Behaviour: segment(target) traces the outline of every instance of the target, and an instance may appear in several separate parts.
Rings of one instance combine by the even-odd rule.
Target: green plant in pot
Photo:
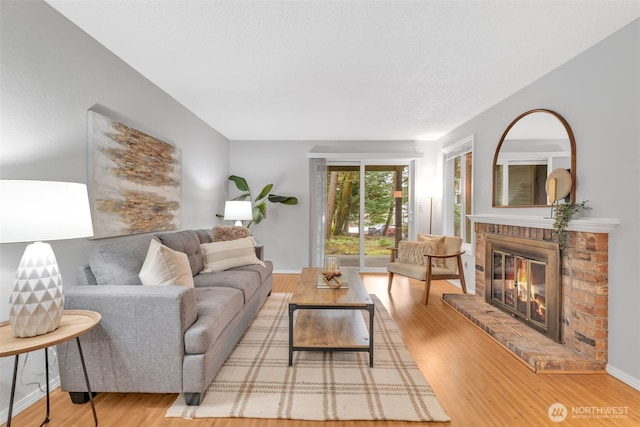
[[[567,240],[566,229],[573,216],[579,211],[591,209],[591,207],[587,206],[588,201],[583,201],[579,203],[572,203],[574,202],[559,204],[554,208],[555,214],[555,220],[553,226],[554,232],[558,235],[558,239],[560,250],[563,251],[567,248]]]
[[[244,177],[233,175],[229,176],[230,181],[234,182],[236,188],[242,192],[242,194],[232,199],[232,200],[243,201],[252,201],[252,212],[253,220],[246,226],[249,227],[253,224],[259,224],[262,220],[266,218],[267,212],[267,202],[284,204],[285,205],[298,205],[298,199],[293,196],[283,196],[270,193],[273,187],[273,184],[268,184],[263,187],[257,197],[253,198],[248,183]],[[218,214],[217,217],[223,217],[223,215]]]

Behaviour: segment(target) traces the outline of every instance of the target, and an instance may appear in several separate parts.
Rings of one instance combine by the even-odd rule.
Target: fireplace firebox
[[[559,262],[560,256],[559,245],[555,243],[501,235],[488,234],[486,238],[486,283],[485,300],[490,304],[504,311],[557,342],[561,342],[561,279]]]

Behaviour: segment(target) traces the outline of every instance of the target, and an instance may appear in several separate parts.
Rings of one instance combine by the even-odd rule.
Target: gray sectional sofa
[[[78,268],[76,286],[65,287],[65,309],[84,309],[98,311],[103,316],[98,326],[80,338],[93,392],[182,393],[188,405],[199,405],[205,391],[271,291],[273,264],[269,261],[264,261],[265,266],[249,265],[211,273],[203,271],[203,258],[200,244],[211,242],[211,230],[190,230],[138,237],[123,242],[109,243],[96,246],[90,254],[88,264]],[[177,286],[143,286],[138,275],[145,259],[151,239],[158,239],[164,246],[187,254],[194,278],[195,287]],[[71,341],[58,346],[61,389],[70,393],[74,403],[84,402],[88,396],[76,345]],[[261,246],[256,255],[262,259]]]

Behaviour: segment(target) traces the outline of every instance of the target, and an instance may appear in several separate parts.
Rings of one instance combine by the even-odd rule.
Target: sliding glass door
[[[409,165],[391,165],[356,163],[327,162],[326,171],[326,190],[324,255],[339,256],[342,266],[354,266],[364,270],[381,271],[385,269],[389,259],[388,247],[393,246],[402,238],[407,238],[411,217],[410,213],[409,192],[410,182]]]

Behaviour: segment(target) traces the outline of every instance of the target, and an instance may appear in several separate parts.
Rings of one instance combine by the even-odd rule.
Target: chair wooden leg
[[[429,257],[427,260],[427,265],[425,281],[425,305],[429,304],[428,303],[430,291],[431,280],[432,272],[432,267],[431,260]]]
[[[463,267],[460,254],[457,257],[458,269],[458,273],[459,275],[462,288],[464,294],[467,294],[467,291],[465,279]]]
[[[429,279],[428,278],[425,282],[425,305],[429,304],[428,303],[430,290],[431,280]]]
[[[394,273],[390,272],[388,274],[388,292],[392,291],[391,290],[393,281]]]

